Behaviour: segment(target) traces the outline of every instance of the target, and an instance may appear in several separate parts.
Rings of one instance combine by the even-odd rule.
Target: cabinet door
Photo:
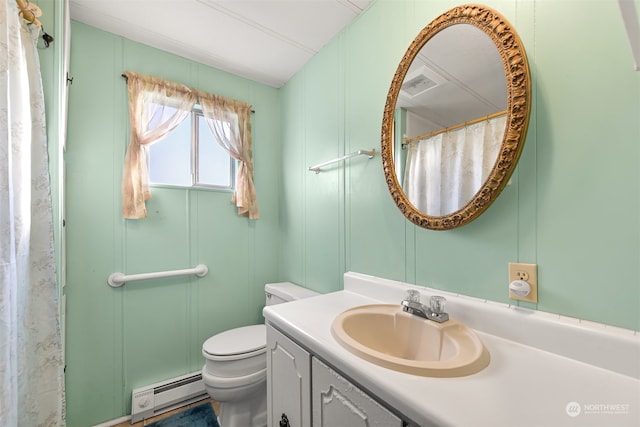
[[[271,326],[267,326],[267,389],[268,427],[279,427],[282,416],[286,415],[291,427],[311,427],[310,398],[311,389],[310,354]]]
[[[402,420],[383,407],[368,395],[323,363],[314,357],[312,361],[313,383],[312,389],[313,427],[335,427],[340,426],[359,427],[371,427],[378,426],[383,427],[402,426]]]

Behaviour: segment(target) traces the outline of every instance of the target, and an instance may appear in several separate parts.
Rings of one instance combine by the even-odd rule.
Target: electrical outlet
[[[537,288],[537,264],[517,263],[509,263],[509,283],[515,280],[522,280],[528,283],[532,289],[528,296],[520,296],[513,294],[510,290],[509,294],[509,298],[533,303],[538,303]]]

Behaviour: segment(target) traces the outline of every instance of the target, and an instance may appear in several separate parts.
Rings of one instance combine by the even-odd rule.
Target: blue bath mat
[[[164,419],[148,424],[148,427],[219,427],[216,416],[211,403],[207,402],[197,406],[193,407]]]

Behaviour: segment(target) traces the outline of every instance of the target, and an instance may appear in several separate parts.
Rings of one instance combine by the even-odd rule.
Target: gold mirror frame
[[[400,63],[393,78],[386,100],[382,126],[381,158],[386,181],[393,200],[406,218],[420,227],[437,230],[452,229],[467,224],[483,213],[499,195],[507,183],[516,166],[523,148],[528,126],[531,104],[530,74],[525,51],[519,36],[506,19],[498,12],[486,6],[470,4],[453,8],[438,17],[422,30],[410,45]],[[497,48],[503,63],[507,86],[508,113],[504,135],[498,157],[488,177],[479,190],[465,206],[450,214],[442,216],[430,216],[417,209],[408,199],[398,181],[394,165],[394,123],[395,109],[399,92],[406,74],[412,62],[423,46],[440,31],[455,24],[470,24],[481,30],[489,36]]]

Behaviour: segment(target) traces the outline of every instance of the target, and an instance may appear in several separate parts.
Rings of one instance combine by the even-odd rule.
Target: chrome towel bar
[[[376,149],[370,150],[359,150],[336,159],[335,159],[309,167],[308,170],[313,171],[317,174],[320,172],[322,167],[335,163],[357,156],[362,155],[367,155],[369,159],[375,158],[376,153]]]
[[[163,278],[194,274],[199,277],[205,276],[208,272],[207,266],[203,264],[200,264],[193,268],[188,269],[165,271],[128,275],[118,272],[113,273],[108,277],[107,282],[110,286],[115,288],[123,286],[127,282]]]

